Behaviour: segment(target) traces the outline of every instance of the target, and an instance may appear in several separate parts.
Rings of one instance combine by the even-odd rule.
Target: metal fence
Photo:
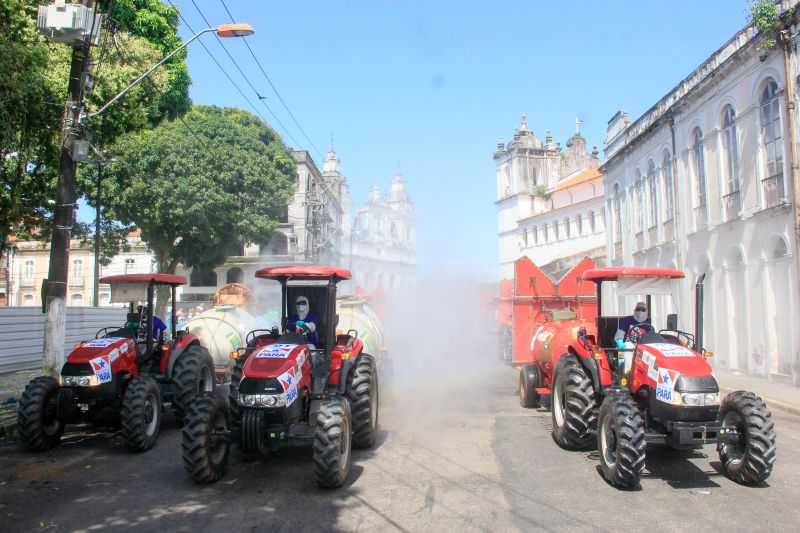
[[[44,315],[39,307],[9,307],[0,309],[0,374],[13,371],[34,368],[41,365],[44,329]],[[69,353],[76,343],[93,337],[99,329],[109,326],[121,327],[125,322],[127,308],[66,307],[66,330],[65,353]]]

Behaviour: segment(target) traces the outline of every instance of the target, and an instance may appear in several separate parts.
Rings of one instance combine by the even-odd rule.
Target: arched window
[[[652,228],[657,226],[658,222],[658,180],[655,168],[655,164],[653,160],[649,160],[647,167],[647,179],[649,186],[649,197],[650,208],[649,227]]]
[[[706,207],[706,175],[704,151],[703,138],[703,134],[701,128],[695,128],[694,133],[693,162],[694,166],[696,185],[696,200],[698,209]],[[706,215],[703,209],[704,220]]]
[[[671,157],[669,151],[664,150],[662,161],[662,170],[664,177],[665,196],[664,196],[666,205],[665,208],[665,223],[674,219],[674,189],[672,165]]]
[[[538,230],[536,226],[534,226],[531,230],[531,238],[532,244],[537,244],[538,242]]]
[[[774,80],[770,79],[764,87],[761,98],[761,111],[762,135],[765,154],[765,177],[763,181],[765,197],[766,207],[777,205],[784,196],[783,177],[783,157],[782,136],[779,101],[777,94],[778,86]]]
[[[596,231],[596,222],[595,215],[594,211],[590,211],[589,216],[588,214],[589,220],[589,229],[591,234],[594,234]]]
[[[83,304],[83,295],[79,293],[75,293],[71,295],[70,300],[70,305],[73,306],[79,306]]]
[[[645,227],[645,183],[640,172],[637,168],[635,175],[636,213],[636,233],[643,232]]]
[[[621,242],[622,227],[621,198],[621,193],[619,185],[615,184],[613,192],[614,227],[614,242]]]
[[[22,305],[25,306],[33,306],[34,304],[34,295],[29,293],[27,293],[23,295]]]
[[[559,240],[559,231],[560,227],[559,222],[558,220],[555,220],[553,224],[553,238],[554,242]]]
[[[571,236],[571,234],[570,223],[568,217],[565,217],[563,223],[564,223],[565,231],[565,236],[568,240]]]
[[[583,232],[583,227],[582,229],[583,222],[582,215],[577,213],[576,218],[576,222],[577,236],[581,236]]]
[[[243,283],[244,279],[244,275],[242,269],[238,267],[233,267],[228,270],[226,274],[226,283]]]
[[[735,120],[736,113],[732,106],[728,106],[725,110],[723,117],[723,138],[725,154],[725,162],[727,193],[728,195],[736,193],[738,201],[738,193],[740,189],[739,162],[738,136]]]

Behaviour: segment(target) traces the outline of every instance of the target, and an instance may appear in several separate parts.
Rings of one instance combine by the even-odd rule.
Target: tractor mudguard
[[[309,407],[309,411],[308,422],[311,432],[313,433],[315,428],[317,417],[321,409],[322,400],[316,399],[310,401]]]
[[[192,345],[199,344],[199,340],[195,340],[184,346],[182,346],[173,350],[170,354],[168,360],[166,372],[166,376],[171,379],[172,378],[173,368],[176,362],[181,355]]]
[[[566,354],[560,358],[557,367],[567,363],[560,362],[563,360],[571,360],[576,362],[584,369],[591,380],[595,392],[600,393],[601,391],[601,385],[597,361],[593,358],[583,357],[579,356],[572,352]]]
[[[351,372],[354,367],[356,362],[360,358],[360,354],[358,358],[354,358],[348,359],[343,361],[340,371],[340,377],[338,386],[338,390],[340,394],[344,394]]]

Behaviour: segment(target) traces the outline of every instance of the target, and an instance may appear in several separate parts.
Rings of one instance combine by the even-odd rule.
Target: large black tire
[[[182,424],[188,407],[199,394],[212,392],[214,388],[214,365],[208,349],[200,345],[196,344],[188,347],[185,351],[177,360],[173,368],[172,380],[175,386],[175,399],[173,409],[177,422]]]
[[[520,406],[527,408],[538,407],[540,404],[540,397],[536,390],[540,385],[540,376],[538,367],[534,364],[526,364],[520,369],[519,382],[519,388]]]
[[[557,366],[553,381],[551,408],[553,428],[553,437],[560,446],[566,449],[578,450],[586,448],[593,443],[591,431],[595,426],[597,418],[596,395],[592,383],[579,363],[571,359],[562,359]]]
[[[599,413],[597,443],[603,475],[613,486],[629,488],[639,483],[645,465],[646,443],[643,417],[632,397],[627,394],[613,394],[606,397],[601,406]]]
[[[229,386],[228,405],[230,422],[233,429],[241,426],[241,409],[238,403],[238,389],[242,374],[243,367],[246,360],[243,356],[235,360],[235,364],[231,374],[231,381]]]
[[[131,450],[137,452],[143,452],[153,448],[158,438],[162,415],[162,400],[160,390],[155,380],[150,377],[135,377],[128,385],[123,396],[122,415],[122,433],[125,444]]]
[[[356,361],[355,366],[346,383],[346,396],[350,403],[352,417],[353,435],[352,444],[353,448],[362,449],[369,448],[374,445],[377,436],[378,428],[379,395],[378,378],[375,359],[370,354],[362,354]]]
[[[182,434],[182,457],[185,469],[192,479],[201,483],[209,483],[217,480],[223,476],[226,470],[230,451],[230,442],[227,438],[219,434],[219,432],[230,430],[230,421],[228,415],[228,404],[224,397],[203,394],[195,398],[188,409]]]
[[[59,385],[56,379],[48,376],[34,378],[26,387],[21,398],[17,419],[21,440],[25,447],[32,451],[45,451],[53,448],[59,444],[64,430],[64,423],[57,418],[56,411],[56,403],[59,390]]]
[[[351,451],[352,435],[350,409],[350,403],[342,397],[323,401],[317,415],[314,433],[313,456],[315,474],[318,484],[322,488],[337,488],[343,485],[347,479],[351,466]]]
[[[725,397],[720,407],[719,418],[725,428],[735,427],[741,438],[738,443],[718,444],[718,452],[725,475],[737,483],[748,485],[758,484],[768,478],[772,470],[776,457],[776,436],[770,410],[760,397],[751,392],[735,391]]]

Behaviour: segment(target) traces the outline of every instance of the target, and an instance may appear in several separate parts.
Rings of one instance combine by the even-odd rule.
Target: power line
[[[322,159],[324,157],[320,150],[314,144],[298,122],[294,115],[290,110],[258,59],[254,53],[246,39],[244,43],[267,81],[283,106],[298,128],[306,139]],[[235,19],[226,4],[224,0],[220,0],[225,10],[231,18],[231,22],[235,23]]]

